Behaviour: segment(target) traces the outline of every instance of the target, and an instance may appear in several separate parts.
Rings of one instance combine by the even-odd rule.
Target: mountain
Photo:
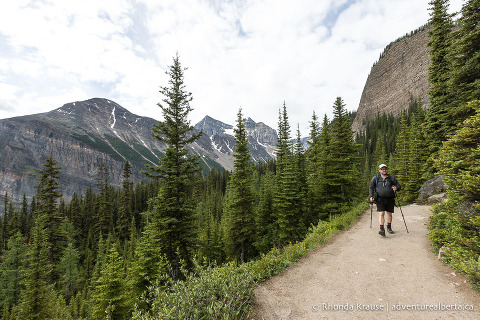
[[[109,184],[117,187],[121,185],[122,168],[127,159],[132,165],[132,180],[137,183],[146,177],[140,172],[145,169],[145,164],[156,165],[163,155],[166,146],[153,138],[151,130],[157,121],[153,119],[136,115],[111,100],[95,98],[90,100],[68,103],[57,109],[44,113],[0,120],[0,191],[3,196],[6,192],[12,201],[19,203],[25,194],[29,198],[35,194],[42,166],[50,155],[61,169],[60,176],[61,191],[67,200],[76,192],[83,193],[90,186],[95,187],[95,182],[98,177],[98,169],[102,161],[107,165]],[[195,130],[204,132],[198,141],[188,146],[189,152],[200,156],[202,166],[205,170],[223,167],[228,170],[233,169],[234,150],[233,127],[207,116],[194,126]],[[248,119],[249,145],[254,161],[266,161],[274,158],[274,149],[277,139],[276,132],[264,124]]]
[[[378,114],[388,114],[399,115],[402,110],[407,110],[411,102],[420,98],[424,106],[428,107],[428,91],[430,87],[428,80],[428,68],[430,64],[429,49],[427,45],[429,39],[428,32],[430,27],[426,26],[413,32],[409,35],[401,38],[390,44],[386,47],[379,60],[372,67],[364,87],[361,97],[356,117],[353,122],[352,129],[357,132],[365,129],[364,119],[373,119]]]

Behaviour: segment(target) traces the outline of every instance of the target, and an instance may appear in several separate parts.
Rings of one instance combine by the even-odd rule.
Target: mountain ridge
[[[94,98],[86,100],[68,103],[49,112],[10,118],[0,120],[0,151],[4,155],[0,161],[0,192],[8,194],[11,201],[19,203],[25,194],[29,199],[35,194],[41,168],[47,157],[51,156],[61,169],[61,191],[68,200],[75,192],[82,193],[89,187],[94,187],[100,164],[105,163],[110,184],[117,187],[121,186],[121,173],[126,159],[132,164],[132,181],[138,182],[146,178],[141,172],[146,164],[156,165],[164,154],[165,145],[153,138],[151,129],[158,122],[154,119],[135,115],[112,100],[100,98]],[[214,119],[208,115],[194,127],[194,130],[204,129],[204,134],[194,143],[187,146],[189,153],[198,155],[205,171],[215,168],[233,169],[234,149],[233,126]],[[258,138],[249,137],[249,144],[254,161],[267,161],[274,158],[272,151],[276,143],[276,131],[263,124],[259,125],[250,120],[254,125],[249,129],[253,135],[266,137],[260,141],[265,141],[267,134],[260,132],[267,130],[273,137],[268,138],[274,145],[258,144]]]

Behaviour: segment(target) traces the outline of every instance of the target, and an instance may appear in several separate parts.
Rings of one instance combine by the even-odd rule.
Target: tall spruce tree
[[[327,198],[330,204],[329,211],[332,215],[342,213],[343,208],[348,205],[357,193],[358,183],[358,173],[357,169],[358,155],[358,151],[353,139],[353,133],[351,129],[351,121],[345,108],[345,105],[340,96],[334,101],[333,110],[334,117],[331,126],[331,138],[329,144],[329,171],[326,176],[328,193]]]
[[[307,227],[312,223],[316,224],[315,218],[307,209],[307,204],[306,200],[308,191],[307,184],[307,180],[306,157],[301,135],[300,129],[298,123],[297,125],[296,142],[294,146],[295,173],[296,193],[296,201],[298,210],[298,214],[300,218],[299,227],[300,232],[304,233],[307,231],[302,227]]]
[[[2,262],[0,265],[0,310],[12,307],[18,303],[21,290],[23,289],[23,281],[25,270],[25,252],[26,250],[25,237],[19,232],[8,240],[8,248],[2,258]]]
[[[44,234],[46,243],[48,260],[53,272],[48,272],[49,276],[48,283],[52,284],[56,282],[59,276],[57,268],[58,263],[63,255],[63,251],[67,245],[68,237],[64,227],[65,222],[65,216],[57,209],[58,201],[62,195],[59,191],[59,178],[60,168],[56,166],[57,162],[50,157],[46,161],[41,172],[41,178],[38,187],[36,214]]]
[[[453,32],[453,45],[451,49],[451,53],[452,67],[449,75],[451,80],[449,84],[451,89],[453,90],[454,100],[449,111],[449,116],[454,120],[453,125],[460,123],[475,113],[475,109],[466,103],[475,100],[480,100],[480,34],[479,30],[480,12],[480,0],[469,0],[464,3],[461,12],[461,16],[458,20],[459,28]]]
[[[324,219],[328,216],[330,209],[331,202],[330,204],[328,197],[329,193],[327,179],[331,169],[331,167],[329,166],[331,154],[330,150],[331,148],[331,141],[330,124],[326,113],[323,120],[319,141],[319,146],[318,150],[319,156],[319,179],[318,186],[319,192],[318,196],[320,209],[319,212],[319,219]]]
[[[224,215],[226,220],[224,236],[226,248],[230,258],[242,262],[254,257],[254,247],[253,245],[255,236],[254,205],[255,198],[253,188],[253,166],[248,146],[248,137],[245,125],[246,119],[242,117],[241,108],[237,114],[237,125],[234,131],[235,135],[234,170],[228,186],[229,197],[226,197],[226,202],[224,206]]]
[[[407,122],[407,116],[403,110],[400,119],[400,129],[398,134],[396,138],[395,161],[395,166],[391,172],[395,175],[399,182],[404,185],[408,181],[409,173],[409,137],[409,128]]]
[[[116,222],[116,230],[119,238],[123,243],[127,240],[130,235],[129,228],[131,224],[133,216],[132,214],[133,198],[133,184],[130,179],[132,172],[132,168],[130,162],[127,160],[124,165],[122,176],[123,179],[122,184],[122,188],[120,198],[120,202],[121,202],[119,207],[118,218]]]
[[[184,77],[184,70],[181,65],[178,52],[167,72],[170,78],[168,87],[161,87],[160,93],[165,97],[158,105],[162,110],[164,120],[157,123],[152,129],[154,137],[161,142],[166,144],[165,157],[160,160],[160,164],[155,167],[149,166],[151,176],[159,176],[162,182],[158,194],[153,201],[150,223],[154,223],[159,246],[159,253],[164,253],[168,261],[172,264],[174,277],[180,277],[181,259],[189,265],[191,261],[191,255],[195,247],[194,205],[192,194],[195,176],[199,173],[198,157],[188,155],[187,144],[195,142],[201,134],[194,134],[188,118],[189,114],[192,110],[190,103],[192,99],[191,94],[185,90]]]
[[[55,304],[54,298],[53,285],[48,284],[52,267],[48,258],[49,247],[48,240],[48,235],[44,227],[39,215],[35,220],[34,226],[32,232],[32,239],[27,248],[26,255],[26,270],[23,281],[23,289],[20,294],[19,305],[15,308],[19,319],[33,320],[54,319],[53,305]]]
[[[277,150],[277,158],[275,192],[275,209],[277,217],[276,221],[277,227],[277,233],[278,245],[282,246],[290,242],[293,242],[300,239],[301,230],[303,230],[303,217],[300,216],[298,205],[297,187],[295,173],[295,163],[292,142],[290,136],[290,127],[285,102],[283,108],[279,113],[279,124]]]
[[[93,306],[93,315],[95,319],[100,319],[104,318],[111,319],[127,319],[131,317],[131,312],[133,306],[128,298],[128,290],[126,290],[125,273],[123,260],[117,251],[115,242],[111,242],[107,249],[105,259],[98,278],[95,283],[94,293],[92,298]]]
[[[275,221],[274,202],[274,191],[275,177],[272,171],[268,170],[261,176],[258,205],[256,207],[255,221],[256,225],[256,239],[255,246],[258,252],[263,253],[267,252],[275,245],[276,235]]]
[[[321,127],[318,118],[314,112],[312,116],[312,120],[310,123],[310,141],[308,141],[309,147],[305,153],[306,158],[307,174],[306,179],[308,188],[307,195],[307,204],[310,220],[318,220],[321,209],[321,205],[320,171],[320,165],[321,161],[320,156],[320,143]]]
[[[429,32],[430,40],[428,43],[431,63],[429,67],[429,81],[431,85],[429,93],[431,107],[427,111],[427,128],[428,138],[431,144],[431,152],[434,153],[440,148],[448,133],[452,128],[451,120],[449,117],[449,107],[452,97],[448,82],[450,75],[451,65],[449,57],[449,53],[451,49],[451,32],[453,28],[452,16],[448,12],[449,0],[433,0],[429,2],[430,6],[430,23],[432,27]]]

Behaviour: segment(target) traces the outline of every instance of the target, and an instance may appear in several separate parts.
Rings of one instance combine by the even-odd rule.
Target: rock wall
[[[385,50],[382,56],[377,63],[373,65],[365,85],[358,108],[356,117],[352,125],[352,129],[356,132],[364,130],[363,120],[373,118],[378,114],[388,114],[399,115],[401,111],[407,109],[412,101],[420,98],[424,107],[428,106],[428,91],[430,87],[428,80],[428,68],[430,64],[429,49],[427,45],[429,39],[428,32],[429,28],[423,28],[412,35],[404,37],[390,44]]]

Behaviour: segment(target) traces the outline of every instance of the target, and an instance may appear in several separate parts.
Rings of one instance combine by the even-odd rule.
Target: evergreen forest
[[[53,158],[47,158],[42,168],[36,196],[16,208],[6,192],[3,198],[4,210],[0,222],[0,319],[246,319],[252,303],[253,284],[279,272],[355,220],[368,206],[368,186],[380,163],[386,163],[403,188],[399,195],[402,205],[416,201],[419,189],[424,182],[438,175],[444,175],[448,201],[435,206],[429,227],[431,241],[435,249],[445,248],[447,263],[468,276],[475,288],[480,286],[480,65],[480,0],[466,0],[457,21],[448,12],[449,0],[430,0],[430,29],[429,105],[422,105],[421,99],[413,99],[399,117],[380,113],[373,119],[365,119],[365,131],[354,134],[350,126],[356,113],[348,112],[341,96],[332,102],[332,118],[311,113],[308,148],[303,148],[300,129],[292,130],[286,101],[278,109],[278,141],[275,161],[254,164],[249,153],[244,115],[239,107],[235,129],[234,171],[213,170],[207,174],[202,173],[198,158],[189,155],[185,146],[198,140],[188,119],[193,97],[184,84],[184,71],[177,53],[168,69],[169,83],[159,88],[164,100],[157,104],[164,118],[152,128],[153,136],[168,146],[158,165],[145,167],[145,180],[137,185],[131,181],[131,164],[126,160],[122,175],[122,188],[112,188],[104,163],[100,167],[95,185],[67,202],[61,197],[59,181],[62,171]]]

